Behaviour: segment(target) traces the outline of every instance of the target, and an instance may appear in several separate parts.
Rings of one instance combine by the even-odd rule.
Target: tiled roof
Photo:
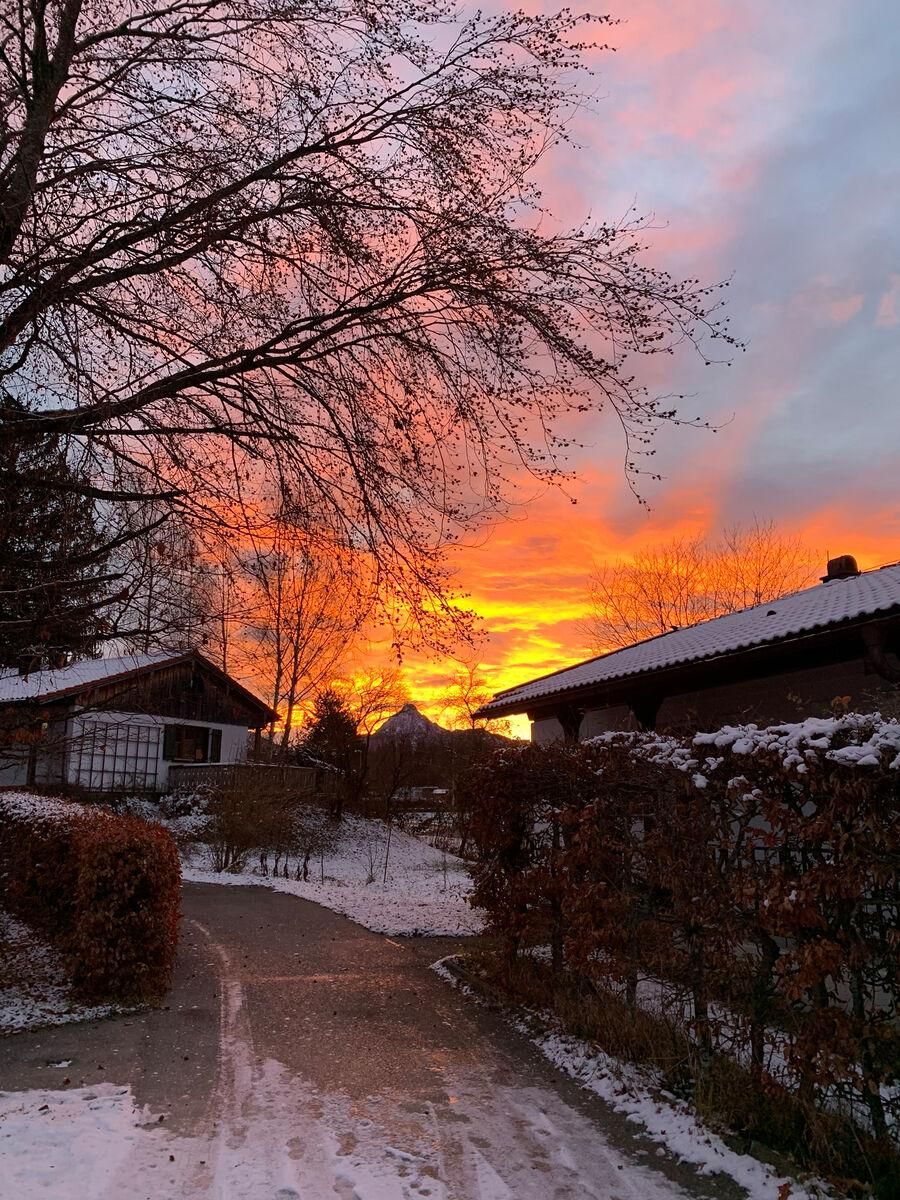
[[[844,579],[831,580],[767,603],[671,632],[601,656],[496,694],[481,711],[486,714],[501,708],[505,712],[524,711],[533,700],[577,689],[732,654],[740,651],[801,636],[862,619],[900,611],[900,563]]]
[[[153,666],[182,659],[187,652],[156,651],[151,653],[127,655],[118,657],[84,660],[59,669],[40,669],[24,676],[12,669],[0,671],[0,702],[10,702],[22,700],[44,700],[90,684],[108,680]]]

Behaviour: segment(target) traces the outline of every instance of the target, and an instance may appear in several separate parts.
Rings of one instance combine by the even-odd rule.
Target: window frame
[[[179,722],[165,722],[162,743],[162,757],[164,761],[178,765],[212,764],[221,762],[222,741],[223,729],[202,725]],[[190,739],[194,742],[195,752],[192,757],[178,754],[179,744]],[[197,757],[195,748],[202,748],[202,757]]]

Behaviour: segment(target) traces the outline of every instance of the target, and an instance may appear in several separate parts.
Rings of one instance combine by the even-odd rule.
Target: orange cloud
[[[491,690],[500,690],[581,660],[591,652],[581,623],[589,614],[588,581],[593,561],[627,556],[643,545],[673,537],[716,532],[720,530],[715,493],[702,502],[699,495],[674,521],[669,510],[649,517],[625,537],[614,537],[606,521],[586,507],[576,514],[561,497],[548,496],[514,527],[500,527],[482,548],[462,553],[460,580],[472,592],[472,603],[483,619],[488,636],[479,654]],[[823,571],[827,554],[854,553],[864,569],[900,558],[900,510],[868,511],[865,495],[849,496],[784,529],[786,533],[799,533],[807,544],[821,552]],[[403,664],[409,695],[437,720],[444,710],[442,699],[451,679],[453,664],[413,655]],[[522,717],[513,732],[528,737],[528,722]]]

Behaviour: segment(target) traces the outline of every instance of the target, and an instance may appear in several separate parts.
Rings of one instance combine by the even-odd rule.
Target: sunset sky
[[[665,478],[644,488],[650,512],[638,506],[622,475],[622,442],[613,423],[598,417],[575,431],[588,446],[571,460],[581,477],[566,493],[544,493],[524,480],[519,506],[455,557],[458,583],[482,618],[487,637],[480,654],[491,688],[504,688],[586,656],[582,629],[590,565],[677,534],[715,532],[725,525],[760,518],[801,533],[824,555],[854,552],[864,567],[900,558],[900,407],[897,395],[900,328],[900,71],[900,12],[894,0],[626,0],[612,13],[624,20],[609,35],[617,53],[596,55],[596,100],[572,128],[581,149],[560,151],[545,163],[542,183],[546,203],[565,226],[588,216],[618,218],[632,206],[655,216],[654,257],[677,274],[733,280],[727,294],[734,332],[749,344],[730,366],[707,366],[690,351],[645,380],[654,391],[690,394],[683,415],[708,417],[720,430],[664,429],[653,465]],[[424,706],[446,687],[448,664],[417,655],[406,661],[409,695]]]

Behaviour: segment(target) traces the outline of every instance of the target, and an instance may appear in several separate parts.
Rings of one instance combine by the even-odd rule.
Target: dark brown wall
[[[843,663],[792,671],[768,677],[670,697],[663,702],[656,721],[658,730],[711,729],[726,724],[748,723],[769,724],[828,715],[835,700],[846,697],[850,710],[871,711],[897,703],[897,689],[877,675],[866,671],[862,659]]]
[[[185,662],[161,669],[131,681],[113,682],[94,686],[78,696],[78,703],[95,710],[105,709],[124,712],[135,712],[216,723],[242,725],[252,728],[265,723],[265,715],[214,674],[191,662]]]
[[[655,728],[662,732],[682,732],[711,730],[726,724],[754,723],[764,725],[828,715],[835,698],[847,697],[850,710],[873,711],[879,707],[895,711],[900,705],[898,689],[875,674],[867,672],[861,658],[848,662],[785,672],[762,679],[749,680],[671,696],[662,701]],[[591,736],[602,729],[629,729],[637,727],[629,710],[623,706],[587,713],[582,729],[582,737]]]

